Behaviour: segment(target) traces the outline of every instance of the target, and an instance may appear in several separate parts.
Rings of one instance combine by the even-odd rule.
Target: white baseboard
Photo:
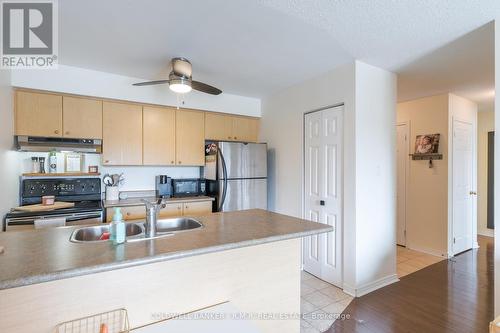
[[[474,249],[478,249],[480,247],[477,241],[474,241],[472,249],[473,248]]]
[[[432,249],[421,248],[408,245],[407,246],[408,249],[424,253],[435,256],[444,258],[448,258],[450,257],[448,253],[443,253],[440,251],[439,251]]]
[[[345,283],[343,285],[343,291],[348,294],[354,297],[359,297],[367,294],[381,288],[391,284],[400,281],[396,273],[391,275],[387,276],[371,282],[364,284],[357,288],[351,286]]]
[[[493,230],[491,233],[483,232],[478,231],[477,234],[483,236],[490,237],[494,237],[494,235]]]

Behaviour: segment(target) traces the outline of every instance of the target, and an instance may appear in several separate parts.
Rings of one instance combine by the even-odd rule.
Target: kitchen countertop
[[[25,231],[0,233],[0,246],[4,247],[4,253],[0,255],[0,290],[106,271],[221,251],[308,236],[333,230],[330,226],[258,209],[244,211],[217,213],[195,217],[205,227],[180,233],[167,237],[128,243],[115,246],[110,242],[86,243],[73,243],[68,240],[76,227],[64,227]]]
[[[122,199],[114,201],[103,200],[103,207],[105,208],[131,206],[137,206],[144,205],[140,199],[145,199],[152,202],[156,201],[158,199],[155,197],[134,197],[132,198]],[[212,197],[204,196],[195,196],[191,197],[168,198],[163,201],[166,203],[177,203],[205,201],[211,201],[216,200]]]

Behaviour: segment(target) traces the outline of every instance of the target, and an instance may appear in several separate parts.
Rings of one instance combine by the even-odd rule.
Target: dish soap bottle
[[[110,238],[115,245],[117,244],[121,244],[125,242],[126,234],[126,228],[125,223],[123,219],[120,207],[115,207],[114,209],[114,213],[110,228],[111,231]]]

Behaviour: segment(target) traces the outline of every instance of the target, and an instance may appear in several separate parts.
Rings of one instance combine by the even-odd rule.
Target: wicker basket
[[[112,311],[106,312],[61,323],[56,328],[56,333],[100,333],[102,324],[107,326],[107,333],[130,333],[128,315],[126,309],[118,309]]]

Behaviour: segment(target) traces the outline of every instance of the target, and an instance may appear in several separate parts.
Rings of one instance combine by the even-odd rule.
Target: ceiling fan
[[[171,59],[171,65],[172,69],[167,80],[160,80],[134,83],[133,86],[142,86],[162,84],[168,83],[171,90],[177,93],[187,93],[194,89],[206,93],[214,95],[218,95],[223,92],[219,89],[201,82],[192,80],[192,65],[187,59],[179,57]]]

